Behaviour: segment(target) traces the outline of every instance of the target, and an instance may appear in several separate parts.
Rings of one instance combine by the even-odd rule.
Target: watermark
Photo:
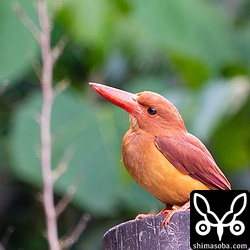
[[[202,191],[192,191],[190,198],[190,247],[193,249],[248,249],[250,246],[250,195],[248,191],[232,190],[228,191],[220,190],[206,190]]]

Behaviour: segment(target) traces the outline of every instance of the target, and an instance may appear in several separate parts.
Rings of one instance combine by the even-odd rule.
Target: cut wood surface
[[[176,212],[172,217],[167,227],[162,226],[162,222],[166,215],[155,216],[149,217],[142,219],[136,220],[132,220],[118,225],[108,230],[105,234],[103,238],[103,250],[132,249],[148,249],[152,250],[157,249],[157,250],[168,249],[178,249],[185,250],[190,249],[190,211],[185,212]]]

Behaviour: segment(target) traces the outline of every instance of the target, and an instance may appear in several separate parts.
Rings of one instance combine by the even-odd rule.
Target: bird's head
[[[169,129],[173,134],[173,132],[186,131],[184,123],[178,111],[174,105],[169,101],[162,96],[154,92],[146,91],[134,94],[128,92],[104,85],[95,83],[90,83],[91,87],[103,97],[109,101],[125,110],[129,113],[130,118],[131,128],[135,130],[137,129],[141,129],[155,135],[166,135]]]

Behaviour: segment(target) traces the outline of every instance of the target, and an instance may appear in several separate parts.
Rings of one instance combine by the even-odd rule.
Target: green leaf
[[[241,56],[240,59],[242,60],[242,64],[248,69],[248,74],[250,71],[250,42],[249,44],[250,38],[250,25],[249,21],[238,30],[237,31],[234,37],[236,45],[237,45],[238,49],[239,52]]]
[[[54,170],[61,163],[63,159],[70,159],[66,172],[56,181],[55,190],[57,194],[63,195],[70,186],[74,186],[77,190],[74,199],[75,204],[87,210],[92,214],[98,216],[105,216],[114,214],[121,201],[126,202],[127,206],[131,208],[143,208],[149,211],[152,206],[155,207],[152,196],[134,184],[124,176],[124,169],[120,162],[121,154],[121,137],[119,131],[123,130],[120,117],[113,109],[96,107],[87,100],[81,99],[70,91],[65,91],[56,97],[53,107],[51,125],[53,140],[52,161]],[[13,163],[13,170],[18,177],[23,180],[34,185],[41,187],[41,173],[39,160],[40,150],[40,135],[39,126],[36,120],[41,112],[41,93],[36,93],[17,109],[14,115],[11,130],[11,145],[10,149]],[[122,119],[128,119],[126,114],[122,111]],[[123,128],[128,129],[128,121]],[[119,109],[110,105],[110,108]],[[137,202],[140,198],[141,202]]]
[[[229,172],[230,171],[235,172],[249,166],[249,159],[250,145],[249,147],[250,136],[249,132],[250,122],[249,116],[246,116],[246,112],[248,112],[250,106],[249,101],[247,107],[243,109],[236,115],[226,122],[221,124],[217,129],[215,133],[214,137],[212,141],[214,149],[216,153],[216,159],[218,160],[218,164],[224,168]]]
[[[171,58],[173,62],[183,74],[187,82],[192,86],[200,85],[208,77],[216,75],[221,67],[236,60],[238,53],[232,38],[232,34],[230,28],[230,24],[225,15],[223,15],[215,7],[206,1],[195,0],[187,1],[178,0],[174,1],[170,0],[161,1],[161,0],[152,1],[148,0],[144,1],[139,0],[131,1],[131,10],[127,16],[117,23],[116,31],[114,37],[117,37],[116,42],[126,48],[129,47],[128,51],[133,51],[136,58],[142,58],[143,61],[152,61],[155,57],[159,58],[163,57],[167,59]]]
[[[198,0],[184,1],[180,0],[174,1],[170,0],[164,1],[159,0],[153,1],[142,1],[138,0],[134,1],[136,17],[141,24],[142,29],[148,32],[148,35],[161,47],[173,53],[181,55],[181,54],[203,61],[203,60],[211,65],[214,63],[217,64],[232,57],[229,26],[226,22],[225,18],[216,8],[205,1],[196,1]]]
[[[87,0],[83,1],[77,0],[62,0],[63,4],[58,14],[58,17],[61,23],[63,23],[73,38],[84,43],[90,42],[94,44],[98,44],[103,42],[107,31],[109,29],[107,21],[110,16],[110,5],[108,1],[96,0]]]
[[[190,126],[192,131],[202,140],[208,140],[214,132],[223,119],[227,120],[241,109],[245,104],[247,100],[248,96],[250,92],[249,82],[247,78],[241,77],[236,77],[229,81],[225,80],[212,81],[207,83],[201,90],[199,94],[199,105],[193,118]]]
[[[119,163],[117,143],[112,113],[104,110],[97,112],[95,108],[88,102],[80,99],[75,95],[68,91],[57,96],[53,108],[51,125],[53,138],[53,168],[55,169],[62,160],[64,155],[67,159],[67,152],[72,155],[66,171],[58,180],[55,187],[57,193],[63,195],[68,187],[73,186],[77,189],[74,199],[74,202],[88,210],[93,214],[100,214],[104,215],[111,214],[114,210],[117,195],[115,187],[118,172],[117,163]],[[20,106],[14,115],[12,126],[11,141],[11,152],[13,156],[14,171],[18,177],[32,184],[41,186],[41,173],[39,160],[40,150],[40,135],[39,126],[35,119],[39,115],[41,108],[41,97],[40,93],[36,93]]]
[[[6,80],[10,80],[15,79],[18,77],[31,66],[33,57],[34,57],[38,50],[38,45],[31,33],[27,29],[14,11],[13,6],[17,1],[11,1],[5,0],[0,2],[0,52],[1,56],[0,65],[0,85]],[[33,2],[22,0],[17,2],[22,6],[23,10],[31,19],[36,25],[37,23],[36,12],[34,7],[36,2],[32,1]]]

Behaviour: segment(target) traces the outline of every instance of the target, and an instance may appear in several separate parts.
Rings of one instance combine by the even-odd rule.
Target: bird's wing
[[[188,133],[186,133],[181,136],[176,137],[160,136],[156,137],[155,143],[158,148],[162,153],[171,163],[174,166],[180,171],[200,181],[210,188],[215,189],[230,190],[231,188],[230,184],[224,175],[215,162],[213,158],[205,146],[195,137]]]

